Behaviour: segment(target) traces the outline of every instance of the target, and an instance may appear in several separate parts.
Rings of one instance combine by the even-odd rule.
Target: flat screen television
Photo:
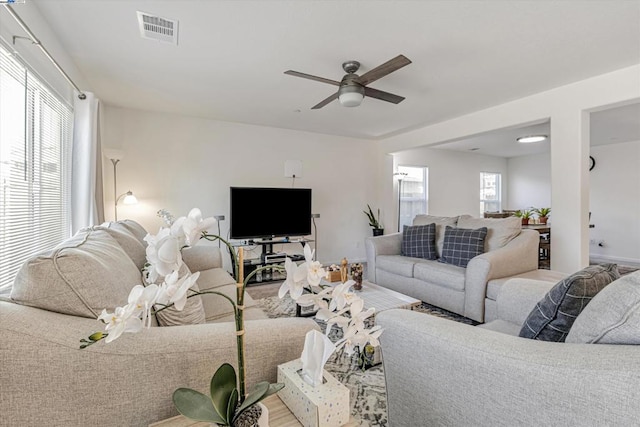
[[[241,239],[275,237],[303,236],[311,234],[312,193],[311,189],[295,188],[267,188],[245,187],[230,187],[230,239]]]

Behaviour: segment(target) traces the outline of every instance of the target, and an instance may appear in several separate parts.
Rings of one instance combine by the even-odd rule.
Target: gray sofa
[[[527,279],[513,279],[504,284],[497,298],[498,317],[495,321],[476,327],[408,310],[391,310],[378,314],[377,321],[385,330],[381,338],[388,401],[389,425],[393,427],[413,425],[446,426],[628,426],[640,424],[640,347],[631,344],[640,344],[640,271],[623,277],[610,284],[597,295],[575,320],[565,343],[538,341],[517,337],[525,318],[554,283]]]
[[[454,227],[472,229],[487,227],[488,231],[485,241],[485,253],[472,258],[466,268],[425,259],[408,257],[401,255],[402,233],[367,238],[365,242],[367,257],[368,279],[372,282],[480,322],[485,321],[485,305],[494,316],[493,295],[487,295],[488,282],[495,280],[493,288],[497,291],[503,282],[497,280],[529,272],[533,273],[537,271],[538,259],[539,233],[532,230],[522,230],[520,218],[488,219],[476,218],[466,215],[455,217],[438,217],[426,215],[417,215],[412,225],[436,224],[436,251],[438,256],[442,255],[445,229],[447,225]]]
[[[96,318],[102,308],[113,309],[115,305],[124,305],[130,288],[141,281],[140,267],[144,264],[144,229],[130,220],[82,231],[50,252],[32,257],[22,268],[9,295],[6,290],[0,298],[0,425],[53,426],[144,426],[177,414],[171,399],[173,391],[182,386],[207,392],[212,374],[224,361],[236,365],[237,360],[235,327],[231,320],[231,306],[220,296],[208,296],[197,302],[196,308],[203,311],[208,323],[166,327],[153,327],[135,334],[126,334],[109,344],[101,342],[80,351],[79,340],[104,327]],[[301,354],[305,333],[318,327],[312,319],[268,319],[248,294],[246,298],[246,370],[248,386],[264,379],[275,383],[278,364],[298,358]],[[197,246],[182,252],[190,270],[202,272],[197,284],[201,290],[216,289],[235,297],[235,282],[221,267],[219,248],[212,246]]]

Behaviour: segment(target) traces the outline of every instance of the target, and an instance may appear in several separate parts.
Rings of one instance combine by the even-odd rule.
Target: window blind
[[[0,290],[10,287],[19,269],[26,259],[35,253],[50,249],[70,235],[70,167],[72,136],[72,108],[58,97],[41,79],[0,44]]]

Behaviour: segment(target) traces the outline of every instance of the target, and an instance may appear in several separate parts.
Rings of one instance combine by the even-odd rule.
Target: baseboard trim
[[[617,257],[602,255],[591,255],[590,258],[590,263],[616,263],[616,264],[640,268],[640,259]]]

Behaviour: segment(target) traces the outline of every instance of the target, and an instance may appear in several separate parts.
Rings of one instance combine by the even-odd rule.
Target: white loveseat
[[[442,255],[445,230],[446,226],[470,229],[487,228],[484,253],[471,259],[465,268],[432,260],[403,256],[401,250],[403,233],[399,233],[367,238],[365,242],[367,256],[368,280],[382,286],[386,287],[480,322],[485,321],[485,305],[492,311],[494,301],[487,294],[487,283],[495,279],[496,289],[503,283],[499,279],[526,273],[536,273],[538,264],[539,233],[532,230],[522,230],[519,218],[490,219],[476,218],[466,215],[455,217],[439,217],[427,215],[417,215],[412,225],[436,224],[436,251],[438,256]]]
[[[123,221],[80,232],[51,251],[32,257],[19,272],[10,295],[5,291],[0,300],[0,424],[32,426],[144,426],[177,414],[172,401],[173,390],[187,386],[207,393],[211,376],[224,361],[237,365],[235,326],[230,320],[230,304],[219,296],[207,296],[195,304],[210,323],[165,327],[153,327],[136,334],[126,334],[109,344],[101,342],[80,351],[80,339],[104,328],[95,318],[103,308],[110,310],[125,303],[130,289],[141,281],[141,268],[145,261],[144,236],[147,232],[135,222]],[[269,319],[247,294],[246,307],[246,328],[246,370],[248,385],[264,380],[276,382],[277,365],[300,357],[306,331],[318,328],[313,320],[296,318]],[[221,267],[219,248],[212,246],[198,246],[182,252],[191,271],[201,271],[198,283],[201,290],[213,289],[235,296],[234,280]]]

